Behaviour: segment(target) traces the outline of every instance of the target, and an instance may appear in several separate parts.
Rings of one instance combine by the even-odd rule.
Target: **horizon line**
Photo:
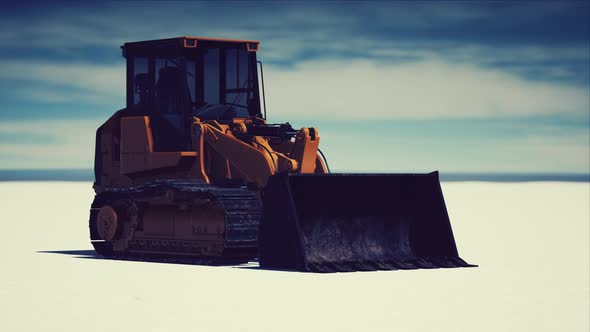
[[[590,173],[558,172],[439,172],[440,182],[464,182],[471,181],[494,182],[538,182],[542,181],[575,182],[590,182]],[[43,181],[90,182],[94,181],[94,171],[91,169],[73,169],[66,168],[62,169],[0,169],[0,182],[35,181]],[[426,173],[428,172],[378,172],[372,171],[368,172],[358,171],[337,171],[333,173],[368,174],[405,174]]]

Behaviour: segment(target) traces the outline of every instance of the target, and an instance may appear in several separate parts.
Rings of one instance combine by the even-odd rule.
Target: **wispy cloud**
[[[34,92],[38,86],[41,91],[40,98],[44,93],[46,97],[60,99],[67,97],[59,94],[68,94],[72,92],[67,89],[74,89],[85,94],[86,98],[97,100],[104,98],[123,97],[125,92],[124,86],[125,68],[123,64],[115,65],[82,64],[60,63],[54,63],[46,62],[38,63],[18,61],[4,61],[0,63],[0,80],[23,80],[32,83],[43,83],[39,85],[26,86],[28,90]],[[52,88],[54,93],[49,95]]]
[[[504,117],[528,115],[585,113],[589,110],[590,93],[586,88],[526,80],[515,75],[477,66],[436,61],[414,62],[401,65],[377,65],[363,61],[347,62],[320,61],[313,63],[306,63],[293,69],[274,68],[267,71],[268,104],[273,116],[307,118],[349,118],[353,119],[463,117]]]
[[[0,123],[0,169],[34,169],[57,168],[91,168],[94,155],[94,134],[102,120],[70,120],[66,122],[57,120],[50,120],[36,121],[6,121]],[[31,135],[42,139],[38,140],[31,140]]]
[[[330,168],[342,172],[429,172],[435,170],[446,172],[489,172],[493,173],[512,172],[563,172],[590,173],[590,150],[587,145],[590,138],[587,132],[577,130],[573,134],[564,129],[548,134],[536,134],[539,128],[532,126],[528,131],[503,139],[500,131],[487,132],[495,136],[489,138],[474,134],[469,135],[459,134],[460,139],[451,133],[444,135],[431,135],[428,129],[432,127],[418,124],[412,127],[413,133],[395,131],[395,125],[388,131],[384,130],[362,131],[347,127],[320,127],[320,134],[322,148],[330,163]],[[490,129],[471,123],[457,120],[453,126],[445,127],[446,131],[457,130],[462,125],[474,125],[474,130],[482,130]]]

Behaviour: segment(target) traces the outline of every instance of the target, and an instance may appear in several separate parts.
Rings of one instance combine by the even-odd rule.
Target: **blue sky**
[[[355,2],[232,2],[75,4],[71,3],[14,7],[0,12],[0,169],[61,168],[92,168],[94,131],[110,114],[124,106],[124,63],[119,46],[125,42],[185,35],[257,39],[261,41],[259,57],[264,61],[269,120],[275,122],[289,121],[296,126],[316,126],[320,129],[321,146],[335,171],[421,172],[438,169],[444,172],[590,172],[590,6],[588,1],[575,2]]]

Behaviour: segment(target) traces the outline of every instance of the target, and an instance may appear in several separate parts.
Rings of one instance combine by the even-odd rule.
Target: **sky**
[[[0,11],[0,169],[88,169],[93,167],[95,130],[115,111],[125,106],[124,60],[119,47],[125,42],[190,35],[261,40],[259,59],[263,61],[269,123],[289,122],[297,127],[318,127],[321,140],[320,146],[332,170],[347,172],[422,172],[436,170],[444,172],[590,173],[590,2],[370,2],[267,2],[123,2],[95,4],[57,3],[14,6]]]

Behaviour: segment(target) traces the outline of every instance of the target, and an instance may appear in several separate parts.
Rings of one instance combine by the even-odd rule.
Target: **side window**
[[[226,73],[226,88],[227,90],[239,88],[240,86],[238,70],[239,68],[239,59],[238,50],[234,48],[229,48],[231,49],[226,49],[225,53],[226,67],[225,65]]]
[[[196,89],[196,80],[197,76],[196,69],[196,62],[192,60],[187,60],[186,63],[186,73],[187,87],[188,85],[191,101],[193,103],[197,102]]]
[[[206,49],[203,56],[204,68],[204,102],[208,104],[220,104],[220,79],[219,75],[220,61],[220,54],[219,49]]]
[[[248,58],[249,54],[246,50],[238,49],[226,49],[226,67],[225,65],[226,73],[226,103],[234,107],[237,112],[237,116],[242,117],[248,117],[248,101],[253,92],[249,78],[249,65]]]
[[[226,90],[232,90],[236,89],[242,91],[231,91],[232,93],[244,91],[249,88],[248,71],[249,67],[248,58],[249,53],[245,50],[237,49],[226,49]]]
[[[148,68],[148,59],[144,57],[135,57],[133,60],[134,81],[133,98],[133,102],[135,107],[141,108],[146,107],[148,102],[150,88],[151,86],[149,79]]]

